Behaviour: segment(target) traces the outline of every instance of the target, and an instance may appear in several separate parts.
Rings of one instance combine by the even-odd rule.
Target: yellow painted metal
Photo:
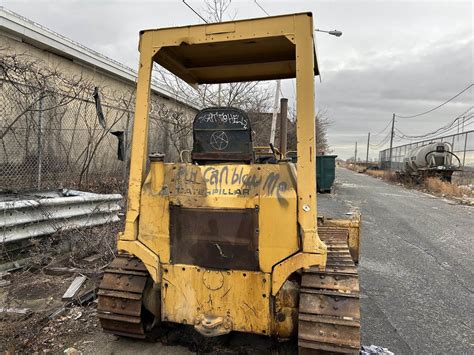
[[[148,30],[143,33],[152,33],[154,48],[161,48],[156,57],[158,63],[184,80],[191,84],[215,83],[293,78],[296,72],[295,47],[292,41],[296,36],[296,29],[299,23],[311,24],[312,17],[310,13],[297,14],[247,20],[233,21],[228,23],[210,24],[163,29]],[[313,76],[318,74],[318,67],[315,65],[310,68]],[[312,39],[312,33],[307,32],[305,40]]]
[[[317,224],[316,181],[316,157],[314,93],[314,77],[313,73],[314,61],[313,32],[312,20],[308,17],[296,22],[295,27],[296,59],[296,85],[297,107],[297,151],[298,156],[297,164],[298,182],[297,186],[298,204],[298,220],[302,233],[303,251],[309,253],[325,253],[326,248],[317,235]]]
[[[307,268],[318,264],[323,271],[326,264],[326,254],[320,254],[306,253],[300,252],[277,264],[274,268],[272,272],[272,295],[276,295],[284,283],[287,279],[289,275],[302,268]]]
[[[163,264],[163,279],[161,288],[162,302],[162,320],[185,324],[192,324],[197,325],[201,322],[218,318],[222,318],[222,327],[226,327],[228,331],[234,330],[262,334],[270,334],[271,329],[270,296],[270,275],[265,273],[233,270],[228,271],[208,270],[194,266]]]
[[[247,165],[243,164],[198,166],[191,164],[165,164],[154,161],[151,165],[151,172],[142,188],[141,205],[143,212],[140,217],[139,230],[139,240],[159,255],[162,262],[170,262],[169,215],[169,204],[195,208],[259,208],[259,259],[260,269],[265,272],[271,272],[273,266],[298,251],[298,238],[296,212],[297,208],[295,180],[292,176],[289,164],[281,164]],[[156,185],[155,176],[164,183],[162,187]]]
[[[150,175],[151,182],[150,180],[151,193],[155,194],[160,193],[164,185],[164,180],[165,174],[164,163],[161,159],[161,161],[152,161],[150,165]]]
[[[315,265],[325,266],[326,260],[326,248],[317,235],[316,214],[316,197],[314,103],[314,75],[318,73],[313,41],[312,14],[299,14],[224,23],[142,31],[140,35],[140,64],[139,68],[125,231],[119,236],[118,250],[128,252],[143,260],[154,281],[163,285],[162,307],[165,320],[185,323],[209,321],[214,327],[228,326],[235,330],[265,334],[269,334],[272,329],[272,311],[269,295],[276,295],[289,276],[299,269]],[[298,158],[297,169],[290,163],[259,165],[230,164],[206,165],[151,163],[149,175],[145,174],[147,147],[151,71],[154,60],[190,84],[297,77],[297,114]],[[259,236],[258,252],[260,272],[240,271],[212,271],[189,265],[170,265],[169,203],[186,208],[207,208],[213,209],[258,208]],[[296,185],[296,169],[299,174]],[[168,271],[159,274],[164,267]],[[213,287],[222,281],[221,287]],[[293,330],[283,329],[289,334]]]
[[[152,278],[155,282],[160,282],[160,261],[158,255],[153,251],[139,241],[131,241],[119,240],[117,246],[118,252],[126,252],[135,256],[141,260],[145,265]]]
[[[253,63],[260,63],[262,69],[271,63],[282,61],[291,61],[294,71],[276,67],[271,75],[280,78],[297,76],[297,113],[298,159],[297,168],[299,176],[298,191],[298,219],[303,237],[303,251],[313,253],[325,253],[325,246],[318,238],[316,228],[315,153],[314,100],[314,74],[318,72],[314,51],[312,17],[311,13],[304,13],[259,19],[236,21],[225,24],[215,24],[142,31],[140,42],[140,60],[131,161],[131,169],[128,198],[128,209],[125,232],[121,238],[125,240],[135,240],[138,236],[138,227],[137,220],[140,213],[140,191],[144,178],[144,170],[146,159],[150,82],[152,62],[154,60],[190,83],[234,81],[239,77],[218,76],[223,66],[247,65]],[[258,70],[248,69],[252,72],[246,76],[244,67],[238,71],[232,70],[233,75],[240,76],[241,80],[260,80],[269,79],[267,74],[260,75]],[[203,76],[201,77],[196,68],[202,68]],[[204,79],[215,74],[211,81]]]
[[[148,136],[151,75],[152,67],[153,63],[152,58],[154,52],[151,41],[151,35],[143,34],[140,39],[140,43],[139,47],[140,53],[140,63],[138,73],[138,77],[136,97],[135,112],[132,141],[130,165],[130,172],[128,194],[127,212],[125,224],[125,230],[121,237],[122,240],[135,240],[138,236],[138,219],[140,212],[140,196],[146,168],[146,155]]]

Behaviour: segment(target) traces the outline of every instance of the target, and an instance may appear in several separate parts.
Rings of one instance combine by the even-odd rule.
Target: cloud
[[[427,110],[452,96],[473,81],[473,28],[472,15],[473,5],[471,1],[363,1],[285,0],[276,1],[262,0],[261,3],[271,15],[296,12],[313,11],[316,28],[342,30],[343,36],[338,38],[317,32],[315,36],[317,44],[323,82],[316,84],[316,99],[318,108],[326,110],[333,123],[329,129],[329,141],[335,153],[346,158],[352,155],[355,141],[364,144],[367,131],[378,132],[387,124],[393,113],[410,114]],[[143,29],[201,23],[200,19],[178,0],[137,1],[83,1],[39,0],[35,1],[3,0],[2,4],[12,10],[133,68],[138,66],[138,32]],[[397,127],[409,134],[420,134],[442,126],[473,103],[472,91],[432,114],[411,120],[397,120]],[[237,12],[237,18],[264,16],[263,12],[250,0],[232,1],[232,13]],[[282,86],[284,94],[290,98],[294,97],[294,85],[287,81]],[[202,11],[203,1],[189,1],[195,8]],[[375,143],[384,137],[385,133],[372,138]]]
[[[348,65],[340,69],[332,70],[324,74],[324,81],[319,87],[319,105],[327,108],[334,124],[329,128],[330,142],[337,152],[347,155],[352,154],[355,140],[362,135],[382,129],[391,118],[393,111],[403,116],[425,111],[453,96],[462,89],[473,82],[472,53],[474,43],[472,34],[468,35],[464,31],[453,36],[445,37],[420,48],[412,48],[406,54],[401,51],[376,54],[372,57],[355,58],[355,69]],[[431,114],[414,119],[397,119],[397,127],[409,134],[420,134],[440,127],[474,104],[471,90],[449,104]],[[353,137],[347,135],[348,131],[352,133]],[[382,139],[383,135],[375,138]]]

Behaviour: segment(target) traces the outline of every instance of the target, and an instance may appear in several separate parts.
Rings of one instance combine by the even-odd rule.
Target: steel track
[[[126,255],[128,256],[118,256],[105,271],[98,293],[98,316],[104,331],[117,335],[143,339],[146,338],[145,311],[142,304],[143,295],[149,274],[143,263],[139,259]]]
[[[298,345],[300,354],[309,354],[325,352],[338,353],[351,353],[358,354],[360,347],[360,316],[358,272],[350,254],[347,242],[348,233],[346,229],[330,227],[318,227],[318,234],[328,247],[328,258],[326,268],[323,272],[317,266],[303,271],[300,293],[300,299],[298,328]]]

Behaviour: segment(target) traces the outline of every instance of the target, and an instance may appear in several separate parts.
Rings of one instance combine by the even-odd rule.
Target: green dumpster
[[[335,179],[335,160],[338,155],[318,155],[316,158],[316,166],[317,188],[317,192],[331,192],[332,185]]]

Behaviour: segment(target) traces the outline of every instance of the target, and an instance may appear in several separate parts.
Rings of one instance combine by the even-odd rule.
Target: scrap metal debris
[[[386,348],[379,346],[375,345],[371,345],[369,346],[362,346],[362,348],[360,352],[361,355],[394,355],[394,353],[390,351]]]
[[[68,301],[74,298],[83,284],[84,284],[87,279],[85,276],[77,276],[73,281],[62,297],[63,302],[64,301]]]
[[[0,307],[0,314],[5,315],[27,315],[31,313],[31,310],[28,308],[16,308]]]

